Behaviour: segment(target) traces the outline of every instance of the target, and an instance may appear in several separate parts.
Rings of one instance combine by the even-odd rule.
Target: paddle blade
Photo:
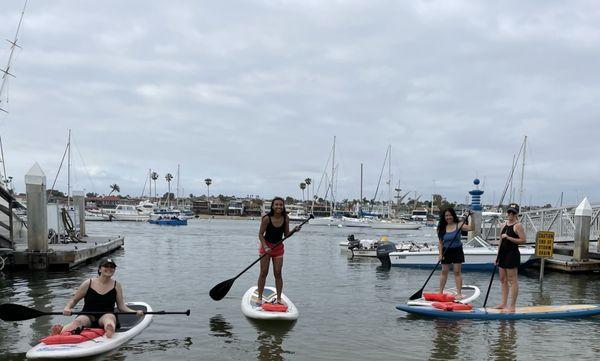
[[[212,288],[209,293],[210,296],[213,300],[217,301],[223,299],[229,291],[233,284],[236,278],[232,278],[220,283]]]
[[[422,295],[423,289],[421,289],[418,291],[409,298],[409,300],[413,300],[422,298]]]
[[[19,321],[26,320],[34,318],[48,314],[25,306],[14,304],[6,303],[8,304],[0,304],[0,319],[7,321]]]

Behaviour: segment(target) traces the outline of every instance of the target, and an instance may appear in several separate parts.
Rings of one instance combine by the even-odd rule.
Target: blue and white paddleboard
[[[408,313],[430,317],[439,318],[464,319],[485,319],[489,320],[504,319],[548,319],[571,318],[579,318],[600,315],[600,305],[596,304],[568,305],[558,305],[519,307],[513,312],[509,312],[493,308],[475,308],[471,310],[451,311],[447,311],[431,307],[423,306],[416,306],[404,304],[396,305],[397,309]]]

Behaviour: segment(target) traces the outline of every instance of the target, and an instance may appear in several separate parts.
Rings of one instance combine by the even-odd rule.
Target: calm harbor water
[[[151,326],[120,349],[95,359],[128,360],[359,360],[484,360],[595,359],[600,352],[598,337],[600,319],[529,321],[445,321],[409,316],[393,308],[423,286],[430,270],[394,268],[382,271],[376,259],[350,259],[340,252],[338,244],[354,231],[349,229],[308,226],[287,241],[284,268],[284,291],[300,310],[300,319],[294,324],[255,323],[245,318],[240,311],[241,295],[255,283],[258,273],[258,265],[237,279],[227,297],[217,303],[209,298],[208,291],[216,284],[234,276],[257,258],[258,220],[202,220],[192,219],[187,227],[164,227],[141,223],[88,223],[88,234],[125,235],[125,248],[112,255],[118,265],[116,277],[124,286],[126,301],[144,300],[157,310],[180,311],[191,309],[191,317],[175,315],[156,316]],[[61,310],[80,282],[95,275],[96,264],[67,273],[0,273],[0,303],[12,302],[43,310]],[[600,275],[574,275],[548,273],[541,289],[537,271],[533,270],[520,275],[520,305],[584,303],[600,303]],[[67,322],[67,317],[55,316],[14,323],[0,321],[0,360],[23,360],[25,352],[49,331],[51,324]],[[432,228],[406,233],[390,233],[390,240],[409,239],[435,241]],[[490,278],[490,272],[469,272],[464,274],[465,284],[476,284],[484,293]],[[499,285],[496,281],[488,302],[495,305],[499,300]],[[429,281],[428,288],[435,289],[439,272]],[[481,306],[483,294],[474,305]],[[271,274],[267,284],[274,284]],[[448,284],[454,286],[451,276]],[[385,234],[380,231],[371,235]]]

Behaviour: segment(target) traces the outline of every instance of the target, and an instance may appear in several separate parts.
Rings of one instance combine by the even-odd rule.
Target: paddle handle
[[[261,255],[261,256],[242,271],[231,280],[233,280],[237,279],[239,277],[269,253],[265,253]],[[292,231],[289,235],[283,238],[282,240],[275,243],[274,246],[276,246],[282,243],[287,239],[291,237],[295,232],[296,231]],[[309,220],[314,218],[314,217],[311,213],[309,217],[310,218],[308,218],[302,222],[299,226],[300,227],[307,223]]]

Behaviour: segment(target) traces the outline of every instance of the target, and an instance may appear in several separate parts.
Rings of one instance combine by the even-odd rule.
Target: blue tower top
[[[484,191],[479,189],[480,180],[476,177],[473,181],[474,186],[475,184],[475,189],[470,191],[469,193],[471,196],[471,210],[476,211],[482,211],[481,199],[482,193],[483,195]]]

